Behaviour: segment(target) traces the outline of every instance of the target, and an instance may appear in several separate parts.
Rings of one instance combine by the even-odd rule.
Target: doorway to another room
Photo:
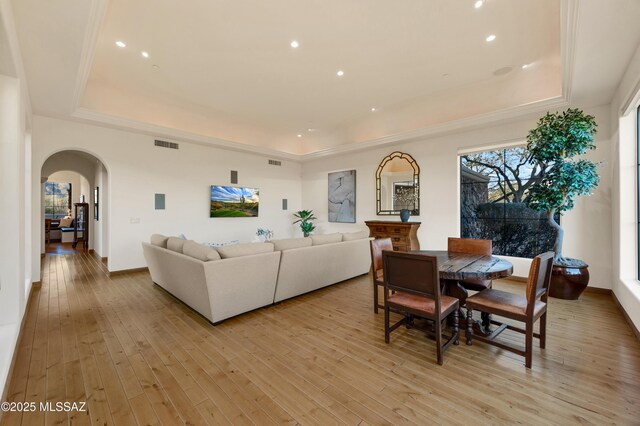
[[[103,163],[93,155],[81,151],[67,150],[52,155],[43,164],[41,172],[42,192],[41,196],[42,238],[41,254],[46,255],[71,255],[81,253],[92,253],[107,263],[108,243],[107,233],[108,227],[108,213],[107,209],[108,179],[107,171]]]

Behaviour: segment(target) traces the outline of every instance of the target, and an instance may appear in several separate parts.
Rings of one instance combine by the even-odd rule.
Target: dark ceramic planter
[[[402,209],[400,212],[400,218],[402,222],[408,222],[411,215],[411,214],[410,210],[406,209]]]
[[[589,276],[588,265],[578,267],[574,266],[567,266],[553,265],[551,281],[549,291],[549,296],[556,298],[568,300],[577,300],[587,286],[589,281]]]

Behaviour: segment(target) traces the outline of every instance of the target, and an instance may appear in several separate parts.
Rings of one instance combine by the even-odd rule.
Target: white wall
[[[25,186],[26,143],[28,139],[25,121],[26,115],[23,92],[20,80],[0,74],[0,184],[3,188],[0,192],[0,221],[11,226],[5,226],[0,241],[0,390],[4,388],[26,304],[26,295],[30,288],[30,278],[25,269],[25,237],[28,233],[25,206]]]
[[[292,212],[300,209],[301,189],[300,181],[301,167],[299,163],[283,160],[281,167],[268,165],[267,157],[181,142],[179,150],[154,147],[152,136],[56,119],[34,116],[33,125],[33,168],[39,181],[39,170],[46,159],[54,153],[69,149],[85,151],[100,159],[106,168],[108,197],[101,197],[108,209],[108,266],[111,271],[123,270],[145,266],[141,245],[153,233],[172,235],[183,233],[190,239],[207,242],[221,242],[238,239],[243,242],[253,241],[257,227],[266,227],[274,230],[276,239],[292,236]],[[230,170],[237,170],[239,174],[239,186],[256,187],[260,189],[260,209],[258,218],[209,218],[209,194],[211,184],[229,185]],[[154,211],[154,193],[166,193],[166,211]],[[281,211],[282,198],[289,199],[289,211]],[[39,185],[33,185],[33,192],[39,194]]]
[[[102,164],[98,163],[96,166],[94,176],[94,185],[99,188],[99,200],[98,204],[99,216],[97,222],[94,217],[93,224],[93,233],[94,249],[97,254],[102,257],[107,257],[108,249],[108,240],[107,236],[108,232],[108,218],[107,214],[108,198],[107,172]],[[95,203],[95,199],[92,197],[92,203]]]
[[[364,220],[400,220],[396,217],[376,216],[375,205],[375,172],[381,160],[394,150],[410,153],[420,166],[420,215],[410,220],[423,222],[417,232],[422,249],[445,249],[448,236],[459,236],[459,150],[499,146],[525,140],[529,129],[535,127],[538,116],[518,121],[455,134],[316,160],[304,163],[302,183],[302,208],[313,209],[319,219],[318,228],[320,232],[328,232],[364,228]],[[599,126],[596,138],[597,150],[589,155],[592,159],[603,162],[599,169],[602,181],[593,196],[579,199],[574,210],[566,214],[562,220],[565,231],[564,251],[567,256],[583,259],[590,265],[591,280],[590,287],[611,288],[611,171],[609,111],[607,107],[584,110],[595,115]],[[327,172],[356,169],[357,183],[356,224],[327,223]],[[530,260],[510,258],[514,264],[514,275],[527,276]]]

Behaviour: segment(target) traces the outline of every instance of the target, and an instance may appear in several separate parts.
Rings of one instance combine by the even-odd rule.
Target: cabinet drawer
[[[409,251],[408,246],[409,245],[403,244],[398,244],[394,243],[393,246],[394,251]]]

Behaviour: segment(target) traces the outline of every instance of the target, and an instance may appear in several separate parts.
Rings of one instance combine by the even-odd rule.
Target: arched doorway
[[[108,208],[109,182],[107,169],[100,159],[89,153],[75,150],[66,150],[51,155],[44,163],[41,169],[41,253],[59,254],[69,254],[84,246],[73,248],[74,227],[77,222],[74,205],[81,202],[88,203],[88,208],[86,220],[88,236],[87,249],[107,260],[109,246],[108,229],[109,216]]]

